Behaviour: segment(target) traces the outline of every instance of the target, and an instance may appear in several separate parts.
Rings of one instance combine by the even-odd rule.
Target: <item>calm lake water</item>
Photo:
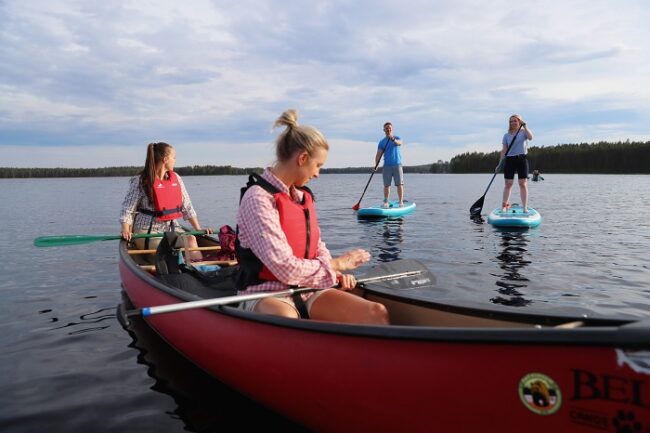
[[[268,431],[300,432],[304,430],[220,384],[196,368],[164,344],[139,320],[131,332],[124,331],[115,318],[115,307],[123,300],[117,266],[117,240],[57,248],[36,248],[31,244],[36,236],[68,234],[119,234],[118,212],[129,181],[125,178],[0,180],[0,196],[7,218],[0,242],[0,390],[0,432],[66,431],[115,432],[249,431],[263,424]],[[368,175],[323,175],[310,184],[316,195],[323,238],[335,255],[355,247],[367,248],[373,256],[372,263],[407,258],[419,259],[428,265],[449,299],[471,299],[506,308],[543,310],[574,309],[599,315],[647,317],[650,313],[650,266],[646,257],[650,248],[650,205],[645,198],[650,187],[650,176],[545,175],[545,181],[530,184],[531,205],[545,218],[539,228],[522,232],[504,232],[469,220],[469,208],[483,193],[492,175],[406,175],[406,198],[417,203],[417,212],[399,221],[358,222],[352,211],[368,179]],[[240,186],[245,183],[245,176],[184,177],[203,225],[234,224]],[[503,181],[499,176],[485,198],[484,215],[500,203]],[[376,176],[361,204],[377,204],[381,198],[380,178]],[[515,185],[512,202],[518,202],[518,191]]]

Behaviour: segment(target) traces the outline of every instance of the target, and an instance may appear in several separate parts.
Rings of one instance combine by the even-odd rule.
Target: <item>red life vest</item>
[[[154,215],[158,221],[166,221],[181,218],[183,215],[181,211],[183,203],[181,186],[176,175],[173,171],[167,171],[167,179],[163,180],[156,178],[153,184],[153,194],[155,211]]]
[[[310,192],[303,191],[303,203],[296,203],[288,194],[281,192],[273,194],[280,216],[280,223],[284,232],[288,242],[292,249],[294,256],[307,259],[313,259],[316,257],[318,242],[320,238],[320,233],[313,198]],[[263,266],[259,276],[260,280],[271,281],[277,281],[277,279],[266,266]]]
[[[303,192],[303,203],[297,203],[286,193],[280,191],[264,179],[257,175],[251,175],[247,187],[242,189],[241,197],[251,185],[258,185],[274,196],[279,214],[280,224],[294,255],[299,258],[314,259],[317,254],[320,233],[313,196],[310,190],[306,187],[300,188]],[[240,268],[240,272],[238,288],[242,291],[247,286],[259,284],[265,281],[278,281],[277,277],[254,255],[250,249],[242,248],[237,240],[236,250]]]

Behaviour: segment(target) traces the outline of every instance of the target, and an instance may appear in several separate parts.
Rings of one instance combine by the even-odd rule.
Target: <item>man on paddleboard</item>
[[[378,142],[378,149],[375,158],[375,167],[377,167],[383,155],[384,158],[383,174],[384,188],[384,198],[382,206],[388,209],[391,181],[393,180],[396,187],[399,201],[399,207],[403,206],[404,185],[401,155],[401,146],[403,143],[399,136],[393,136],[393,124],[387,121],[384,125],[384,130],[385,136]]]

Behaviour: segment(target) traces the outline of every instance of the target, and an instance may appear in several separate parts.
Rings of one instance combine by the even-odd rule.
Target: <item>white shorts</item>
[[[138,238],[131,240],[137,249],[145,249],[145,244],[147,239],[149,240],[148,245],[148,249],[156,249],[160,243],[163,237],[151,237],[149,238]],[[139,234],[148,233],[148,229],[134,229],[133,232],[135,234]],[[180,233],[185,231],[180,226],[176,226],[175,231]]]
[[[311,313],[311,308],[315,300],[328,289],[324,289],[302,295],[303,299],[308,313]],[[252,312],[256,312],[255,308],[259,302],[267,298],[259,299],[247,301],[239,303],[239,309],[246,311]],[[291,306],[295,310],[297,315],[300,316],[299,312],[295,305],[291,296],[286,296],[284,297],[276,297],[274,298],[285,303]]]

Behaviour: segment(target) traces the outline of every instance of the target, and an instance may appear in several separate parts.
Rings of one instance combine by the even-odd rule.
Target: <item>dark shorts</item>
[[[529,166],[528,161],[525,155],[506,156],[506,160],[504,170],[504,179],[513,179],[516,171],[519,180],[526,179],[528,178],[529,170]]]

